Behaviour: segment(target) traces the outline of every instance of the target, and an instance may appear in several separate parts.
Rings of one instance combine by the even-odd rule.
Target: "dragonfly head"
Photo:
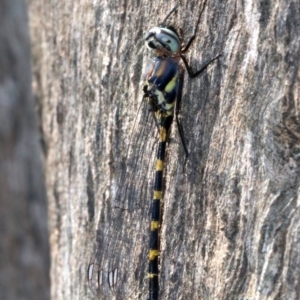
[[[180,45],[181,47],[179,36],[175,29],[172,26],[160,25],[157,27],[155,27],[148,31],[145,36],[145,41],[148,48],[156,50],[159,50],[171,53],[175,53],[180,51]]]

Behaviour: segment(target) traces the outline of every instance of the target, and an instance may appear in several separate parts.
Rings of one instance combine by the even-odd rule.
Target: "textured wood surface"
[[[173,126],[168,150],[164,212],[162,228],[161,299],[300,299],[299,270],[300,265],[299,206],[300,121],[299,83],[300,37],[299,1],[208,1],[201,20],[197,37],[187,58],[195,70],[222,50],[224,55],[199,78],[192,80],[185,78],[181,116],[190,156],[184,168],[184,154],[176,128]],[[110,203],[111,183],[115,178],[142,94],[142,75],[146,68],[150,53],[145,49],[142,39],[146,30],[159,23],[176,2],[172,1],[44,1],[30,0],[29,5],[34,67],[34,89],[38,102],[43,142],[51,227],[52,299],[98,299],[89,292],[86,282],[86,269],[93,251],[96,230],[102,209]],[[171,22],[182,30],[186,42],[191,35],[203,1],[182,1],[182,6]]]
[[[7,0],[0,0],[0,299],[7,300],[50,300],[50,290],[49,269],[50,269],[46,197],[37,124],[34,109],[34,104],[31,86],[30,48],[27,12],[25,1]]]

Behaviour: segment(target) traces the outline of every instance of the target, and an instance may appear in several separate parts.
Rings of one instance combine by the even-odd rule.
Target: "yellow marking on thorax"
[[[159,228],[160,224],[159,225],[159,221],[151,221],[151,229],[150,227],[151,231],[154,231]]]
[[[149,260],[153,260],[159,255],[159,251],[157,250],[153,250],[153,249],[149,251]]]
[[[165,109],[167,110],[166,113],[168,116],[172,115],[173,113],[174,102],[170,103],[165,103]]]
[[[172,91],[176,85],[177,77],[177,73],[172,79],[166,86],[164,91],[168,93]]]

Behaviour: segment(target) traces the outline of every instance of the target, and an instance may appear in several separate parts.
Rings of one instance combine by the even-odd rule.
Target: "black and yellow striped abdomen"
[[[148,273],[149,281],[149,300],[153,300],[158,299],[159,293],[159,280],[158,276],[159,270],[159,247],[160,242],[159,238],[160,220],[160,209],[162,196],[163,176],[164,165],[166,145],[168,133],[173,120],[173,116],[169,116],[161,118],[160,131],[160,138],[157,155],[155,178],[154,187],[152,208],[151,221],[150,231],[149,260],[149,269]]]

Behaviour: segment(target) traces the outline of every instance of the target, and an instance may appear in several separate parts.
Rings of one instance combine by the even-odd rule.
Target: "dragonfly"
[[[139,110],[134,132],[131,137],[132,141],[128,149],[124,170],[120,175],[112,194],[114,205],[108,212],[106,217],[100,218],[97,234],[96,253],[90,262],[87,271],[88,283],[91,291],[98,295],[100,299],[139,299],[158,300],[160,295],[159,283],[160,263],[160,233],[163,190],[163,177],[167,143],[170,130],[175,115],[176,122],[186,157],[188,153],[184,139],[183,128],[179,120],[185,69],[190,78],[197,78],[214,61],[218,59],[222,54],[216,55],[195,72],[190,67],[184,54],[188,51],[195,38],[202,13],[205,7],[205,1],[193,34],[186,46],[182,46],[182,40],[175,28],[167,23],[168,19],[175,13],[180,4],[176,5],[159,25],[150,29],[145,36],[145,42],[147,46],[154,54],[144,79],[142,105]],[[155,159],[154,154],[154,148],[148,136],[150,132],[158,132],[159,139]],[[154,186],[148,183],[155,166]],[[152,202],[148,199],[152,193]],[[179,64],[182,60],[184,67]]]

